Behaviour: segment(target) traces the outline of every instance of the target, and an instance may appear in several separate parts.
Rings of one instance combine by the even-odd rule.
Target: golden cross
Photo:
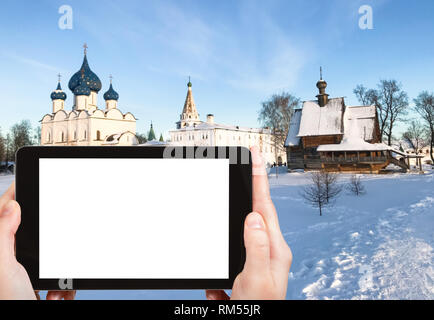
[[[84,54],[86,55],[87,54],[87,50],[88,48],[87,43],[84,43],[83,47],[84,49]]]
[[[110,81],[110,84],[112,84],[112,81],[113,77],[110,73],[109,77]]]
[[[59,72],[58,77],[58,82],[62,81],[61,80],[61,74]]]

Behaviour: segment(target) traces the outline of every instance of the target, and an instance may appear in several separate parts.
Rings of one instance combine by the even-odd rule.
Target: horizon
[[[332,97],[344,97],[348,106],[359,105],[352,91],[359,83],[373,89],[381,79],[397,79],[409,95],[410,107],[421,90],[433,91],[434,81],[428,71],[434,69],[433,44],[425,40],[423,35],[434,30],[434,25],[429,14],[434,8],[432,1],[423,1],[413,4],[402,1],[349,1],[334,0],[327,3],[316,1],[273,1],[266,4],[249,1],[210,3],[187,0],[180,3],[171,1],[142,3],[136,0],[119,3],[114,1],[96,2],[74,1],[69,4],[73,10],[73,29],[61,30],[57,24],[62,15],[58,11],[65,1],[48,1],[26,3],[27,10],[22,13],[22,2],[9,1],[4,4],[0,33],[3,39],[0,66],[6,75],[0,81],[3,91],[3,105],[0,126],[4,134],[15,123],[28,118],[35,128],[44,115],[51,112],[50,94],[57,87],[57,74],[62,73],[61,86],[67,95],[66,110],[72,109],[72,95],[67,86],[70,77],[80,68],[83,57],[83,42],[89,45],[87,53],[90,67],[101,79],[103,87],[99,95],[99,107],[103,108],[103,93],[110,87],[109,75],[113,74],[113,87],[120,94],[119,109],[137,116],[137,133],[147,133],[152,121],[158,137],[161,132],[167,140],[169,131],[174,129],[185,100],[189,75],[193,84],[193,92],[201,120],[205,121],[206,114],[214,114],[217,123],[250,127],[260,127],[257,117],[262,102],[275,93],[286,91],[305,101],[314,99],[317,93],[315,85],[319,78],[319,67],[323,66],[323,77],[328,83],[327,93]],[[373,30],[361,30],[358,25],[360,6],[368,4],[373,8]],[[400,124],[398,134],[406,128],[406,124]]]

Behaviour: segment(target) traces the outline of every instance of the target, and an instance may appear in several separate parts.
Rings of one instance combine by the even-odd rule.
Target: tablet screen
[[[151,159],[101,158],[97,159],[77,158],[40,158],[39,163],[39,278],[47,279],[229,279],[229,159]]]

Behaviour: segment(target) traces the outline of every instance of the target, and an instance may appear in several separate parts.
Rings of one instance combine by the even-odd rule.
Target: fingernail
[[[12,213],[14,209],[14,203],[12,201],[8,201],[4,206],[1,211],[1,216],[6,216]]]
[[[264,225],[262,217],[257,213],[253,214],[250,214],[247,219],[246,223],[247,223],[248,228],[253,229],[264,229]]]

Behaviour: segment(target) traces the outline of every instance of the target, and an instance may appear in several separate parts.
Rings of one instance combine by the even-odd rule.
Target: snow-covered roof
[[[320,152],[329,151],[380,151],[391,150],[391,147],[381,143],[370,144],[364,140],[371,140],[373,135],[375,122],[375,106],[361,106],[357,107],[347,107],[344,114],[344,135],[341,144],[334,144],[320,145],[316,150]]]
[[[165,146],[171,144],[167,142],[163,142],[155,140],[150,140],[152,141],[148,141],[145,143],[137,145],[140,146]]]
[[[299,109],[295,110],[293,115],[292,115],[288,132],[288,135],[285,142],[285,147],[290,146],[298,146],[300,141],[300,137],[298,137],[298,133],[300,128],[301,117],[302,113],[302,109]]]
[[[345,111],[344,118],[344,134],[347,135],[347,131],[355,127],[359,130],[356,135],[364,140],[371,140],[374,138],[375,126],[376,111],[375,106],[356,106],[352,107],[347,107]]]
[[[302,113],[300,127],[298,137],[309,136],[330,135],[343,134],[342,119],[342,115],[345,107],[344,102],[344,98],[331,98],[325,106],[321,107],[320,106],[317,101],[307,101],[303,103]]]
[[[317,149],[318,152],[339,151],[382,151],[391,150],[391,147],[384,144],[385,143],[380,143],[372,144],[367,142],[362,139],[356,139],[348,140],[344,139],[340,144],[334,144],[320,145]]]

